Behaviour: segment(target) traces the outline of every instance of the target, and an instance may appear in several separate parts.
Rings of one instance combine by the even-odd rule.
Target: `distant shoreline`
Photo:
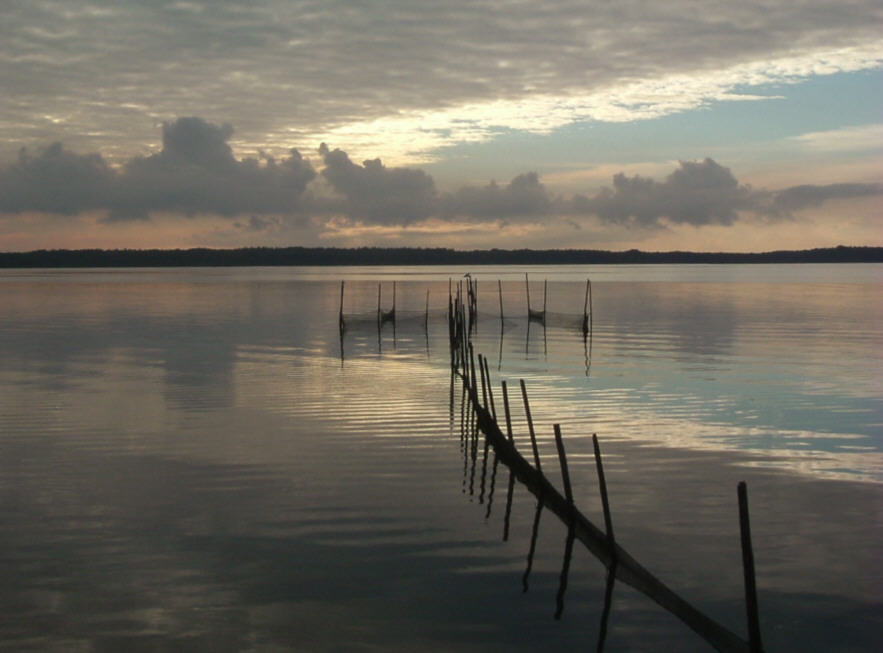
[[[805,250],[784,250],[759,253],[692,252],[675,251],[665,252],[584,250],[572,249],[563,250],[499,249],[465,251],[443,248],[387,248],[375,247],[353,248],[261,247],[230,249],[195,248],[191,249],[123,249],[39,250],[27,252],[0,252],[0,268],[219,267],[314,266],[528,265],[719,264],[846,263],[883,263],[883,247],[861,247],[840,246]]]

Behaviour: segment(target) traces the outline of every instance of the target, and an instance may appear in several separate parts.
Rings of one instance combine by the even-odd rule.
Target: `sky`
[[[670,0],[666,3],[631,0],[346,0],[163,1],[0,0],[0,251],[70,248],[164,248],[268,246],[405,246],[465,249],[567,248],[619,250],[763,251],[849,245],[883,246],[883,5],[877,0]]]

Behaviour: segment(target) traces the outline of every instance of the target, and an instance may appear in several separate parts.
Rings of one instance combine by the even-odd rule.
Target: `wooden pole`
[[[475,367],[474,348],[471,342],[468,344],[469,360],[469,366],[470,370],[469,372],[471,380],[471,388],[472,392],[477,392],[477,380],[476,376]]]
[[[527,300],[528,314],[530,314],[530,303],[529,284],[528,273],[525,273],[525,277],[526,289]]]
[[[562,480],[568,505],[573,506],[573,496],[565,450],[564,449],[563,441],[559,424],[553,424],[555,436],[556,444],[558,452],[562,475]]]
[[[500,313],[501,325],[503,324],[504,320],[503,301],[501,281],[499,279],[498,282],[499,299],[500,307]]]
[[[514,437],[512,428],[510,408],[507,389],[507,383],[504,379],[501,383],[504,405],[505,416],[506,420],[507,438],[510,443],[513,442]]]
[[[749,637],[749,645],[751,653],[760,653],[762,649],[759,621],[759,614],[755,576],[754,561],[750,530],[750,522],[748,509],[747,484],[743,481],[738,484],[737,490],[739,507],[740,526],[746,603]]]
[[[546,506],[569,527],[573,527],[575,537],[609,569],[615,568],[615,577],[645,594],[681,620],[721,653],[751,653],[748,643],[694,607],[651,574],[617,543],[615,559],[612,557],[606,534],[589,520],[551,484],[547,478],[524,458],[509,441],[498,425],[479,404],[479,398],[472,392],[468,397],[477,423],[475,431],[482,430],[491,441],[496,453],[522,483],[539,499],[537,507]],[[530,557],[529,553],[528,569],[525,573],[525,586],[530,567]]]
[[[486,377],[487,383],[488,395],[490,404],[490,408],[493,419],[496,421],[497,417],[494,400],[491,379],[488,364],[487,357],[483,357],[482,361],[484,368],[484,373]]]
[[[483,402],[483,407],[486,411],[489,410],[487,387],[485,379],[485,370],[483,360],[483,356],[480,354],[478,354],[478,360],[479,370],[481,377],[481,390]]]
[[[344,305],[344,287],[345,281],[341,281],[340,299],[339,322],[339,329],[342,333],[345,327],[343,307]]]
[[[611,512],[609,504],[607,489],[597,434],[593,434],[593,444],[601,496],[605,522],[605,528],[607,535],[608,542],[610,546],[612,556],[615,560],[616,551]]]
[[[540,472],[542,471],[537,442],[534,428],[527,394],[525,384],[523,379],[521,379],[520,383],[528,426],[534,458],[536,470]]]
[[[587,279],[586,291],[585,295],[584,308],[584,312],[582,326],[583,333],[584,337],[587,337],[589,330],[589,306],[591,290],[591,283],[589,279]]]
[[[543,313],[542,317],[543,321],[543,326],[546,327],[546,311],[547,289],[547,280],[544,280],[544,285],[543,308]]]

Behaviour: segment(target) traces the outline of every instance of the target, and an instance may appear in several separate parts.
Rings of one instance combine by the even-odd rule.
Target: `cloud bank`
[[[106,222],[144,221],[157,212],[188,217],[204,214],[233,218],[248,231],[257,232],[279,225],[279,216],[345,220],[363,225],[408,226],[431,220],[452,223],[466,221],[505,224],[562,217],[592,216],[604,224],[653,229],[674,225],[733,225],[745,214],[774,219],[793,218],[797,212],[830,201],[883,195],[883,184],[800,185],[776,191],[758,190],[739,182],[731,170],[708,157],[701,161],[683,161],[662,182],[638,175],[615,174],[611,184],[593,195],[556,196],[548,191],[534,171],[519,175],[506,184],[491,183],[438,192],[432,177],[418,168],[386,167],[379,158],[355,164],[345,151],[322,146],[318,151],[323,166],[319,170],[295,148],[282,160],[265,155],[236,160],[229,143],[234,131],[229,125],[216,125],[194,116],[162,125],[162,150],[156,154],[132,159],[119,169],[111,167],[100,154],[75,154],[56,142],[34,154],[23,148],[16,162],[0,171],[0,217],[29,212],[67,216],[93,211],[103,212]]]

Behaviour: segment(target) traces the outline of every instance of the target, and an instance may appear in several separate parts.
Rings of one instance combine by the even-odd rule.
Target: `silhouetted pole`
[[[747,484],[743,481],[738,484],[737,492],[738,496],[741,539],[746,603],[749,637],[749,646],[752,653],[762,653],[762,648],[759,621],[759,614],[755,576],[753,551],[751,540],[747,493]]]
[[[583,326],[583,333],[586,338],[591,331],[593,319],[592,315],[593,311],[592,306],[592,298],[591,283],[590,279],[587,279],[587,283],[586,290],[584,307]]]
[[[488,412],[489,408],[487,389],[485,378],[485,371],[482,354],[478,354],[477,357],[480,376],[481,390],[483,404],[483,408]]]
[[[542,317],[543,321],[543,326],[546,327],[546,312],[547,290],[547,280],[544,280],[544,285],[543,308],[543,313]]]
[[[501,325],[503,324],[504,320],[503,301],[501,281],[498,279],[499,300],[500,306],[500,311]]]
[[[563,441],[559,424],[554,424],[553,426],[562,475],[562,480],[565,492],[566,500],[570,507],[573,507],[573,495]]]
[[[343,310],[344,300],[344,281],[341,282],[340,299],[339,322],[339,329],[341,333],[344,331],[344,314]]]
[[[480,359],[484,368],[484,372],[487,382],[488,396],[490,404],[490,410],[493,418],[496,422],[497,418],[490,374],[487,359],[488,358],[484,357]]]
[[[381,302],[382,288],[382,284],[378,284],[378,293],[377,310],[377,314],[378,330],[382,325],[382,309]]]
[[[530,299],[529,286],[529,282],[528,273],[525,273],[526,293],[527,297],[528,315],[530,315],[531,306]]]
[[[601,456],[597,435],[593,433],[593,444],[603,509],[608,543],[610,547],[612,559],[615,561],[616,553],[615,540],[613,531],[612,520],[605,478]]]
[[[532,420],[531,412],[525,385],[524,380],[521,378],[520,383],[528,426],[534,458],[536,468],[538,472],[542,471],[536,436]]]
[[[471,381],[471,387],[473,392],[477,393],[478,390],[477,385],[477,381],[475,367],[474,347],[471,341],[468,345],[469,363],[469,373]]]

